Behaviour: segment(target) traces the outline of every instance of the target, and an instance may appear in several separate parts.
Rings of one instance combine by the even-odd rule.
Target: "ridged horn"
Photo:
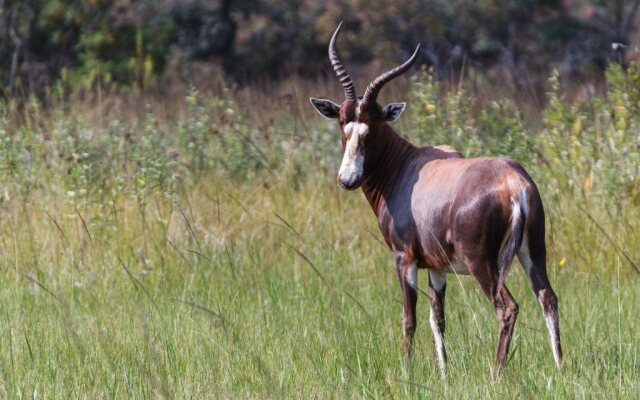
[[[412,56],[405,62],[403,64],[384,73],[379,76],[369,84],[362,99],[362,103],[368,104],[371,102],[375,102],[380,91],[385,84],[404,73],[412,66],[416,59],[421,45],[419,43]]]
[[[343,22],[340,22],[330,41],[328,51],[329,58],[333,67],[333,68],[343,87],[345,92],[345,97],[347,100],[356,101],[356,93],[353,81],[340,60],[339,60],[336,49],[336,41]]]

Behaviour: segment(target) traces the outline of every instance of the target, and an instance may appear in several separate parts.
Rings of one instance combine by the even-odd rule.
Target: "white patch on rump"
[[[519,222],[525,224],[529,209],[526,191],[523,189],[518,192],[517,197],[511,196],[511,208],[510,225],[511,225],[503,238],[499,251],[499,257],[501,260],[507,244],[517,232],[514,230]],[[505,269],[504,271],[500,271],[500,274],[507,275],[511,264],[511,260],[508,265],[500,267]],[[509,184],[513,186],[520,183],[511,183],[514,181],[510,179]],[[522,253],[522,243],[520,249],[518,249],[518,253]],[[525,264],[525,270],[527,270],[527,266]]]
[[[364,151],[359,144],[362,139],[368,134],[369,130],[367,124],[356,122],[348,122],[344,128],[344,132],[347,137],[347,141],[342,162],[338,174],[340,181],[347,186],[351,186],[359,180],[363,172],[364,156]]]

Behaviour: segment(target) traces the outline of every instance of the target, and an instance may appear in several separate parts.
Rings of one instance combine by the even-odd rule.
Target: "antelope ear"
[[[339,114],[340,106],[333,102],[329,100],[324,99],[310,98],[310,100],[315,109],[323,116],[330,119],[338,118]]]
[[[403,112],[406,106],[406,102],[400,103],[390,103],[384,106],[382,111],[384,120],[388,122],[395,122],[400,116]]]

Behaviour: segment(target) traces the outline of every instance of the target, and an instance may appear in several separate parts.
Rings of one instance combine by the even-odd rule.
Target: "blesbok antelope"
[[[376,99],[383,86],[409,69],[418,55],[419,46],[405,63],[380,75],[368,85],[363,97],[357,97],[353,82],[336,54],[336,40],[340,29],[339,25],[330,41],[328,53],[333,67],[344,89],[345,99],[340,105],[325,99],[310,98],[311,103],[322,116],[338,119],[342,132],[343,159],[337,175],[340,187],[351,190],[361,187],[378,220],[379,227],[394,257],[403,297],[403,317],[404,351],[410,357],[412,339],[416,328],[417,268],[427,268],[429,275],[430,323],[434,337],[439,366],[444,376],[446,356],[443,336],[445,329],[444,301],[447,273],[468,274],[473,276],[494,306],[500,326],[495,373],[497,377],[505,363],[518,311],[518,305],[505,285],[505,279],[514,256],[518,255],[543,311],[550,337],[555,364],[560,367],[562,354],[560,340],[557,298],[550,284],[546,270],[545,223],[543,207],[537,187],[523,167],[511,159],[486,157],[466,159],[449,146],[416,147],[397,134],[388,123],[398,120],[407,103],[391,103],[381,108]]]

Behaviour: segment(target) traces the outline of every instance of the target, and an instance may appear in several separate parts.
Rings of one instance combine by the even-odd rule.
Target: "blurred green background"
[[[331,33],[342,19],[345,25],[339,45],[342,55],[357,67],[387,60],[398,61],[410,54],[418,41],[423,45],[418,63],[433,67],[441,81],[456,82],[468,71],[474,71],[506,90],[529,92],[541,98],[550,69],[558,69],[567,83],[601,83],[608,63],[626,65],[638,55],[637,0],[396,0],[347,0],[322,2],[306,0],[217,0],[213,1],[127,0],[34,0],[18,1],[0,0],[0,95],[5,97],[18,93],[42,93],[46,87],[62,79],[74,88],[100,81],[146,87],[152,84],[165,85],[168,78],[190,79],[193,63],[206,63],[212,71],[224,71],[226,77],[242,83],[277,79],[291,75],[316,76],[326,70],[326,46]]]
[[[205,1],[16,1],[0,0],[0,398],[58,399],[153,398],[354,398],[547,399],[640,398],[640,79],[637,1],[477,0]],[[337,188],[336,175],[342,156],[338,123],[321,118],[309,104],[308,96],[324,96],[339,102],[344,94],[325,54],[330,36],[341,19],[345,23],[337,46],[360,92],[375,75],[402,61],[421,42],[420,65],[383,88],[380,101],[408,101],[407,111],[393,127],[415,145],[450,144],[466,156],[508,156],[521,163],[537,183],[545,205],[549,275],[559,300],[565,363],[560,371],[554,367],[542,313],[517,260],[506,283],[521,306],[508,364],[499,385],[491,380],[498,326],[493,308],[472,277],[449,276],[446,302],[449,367],[446,381],[437,369],[428,321],[428,297],[420,292],[414,363],[402,361],[401,296],[391,257],[364,196]],[[427,288],[427,274],[421,271],[419,287]]]

